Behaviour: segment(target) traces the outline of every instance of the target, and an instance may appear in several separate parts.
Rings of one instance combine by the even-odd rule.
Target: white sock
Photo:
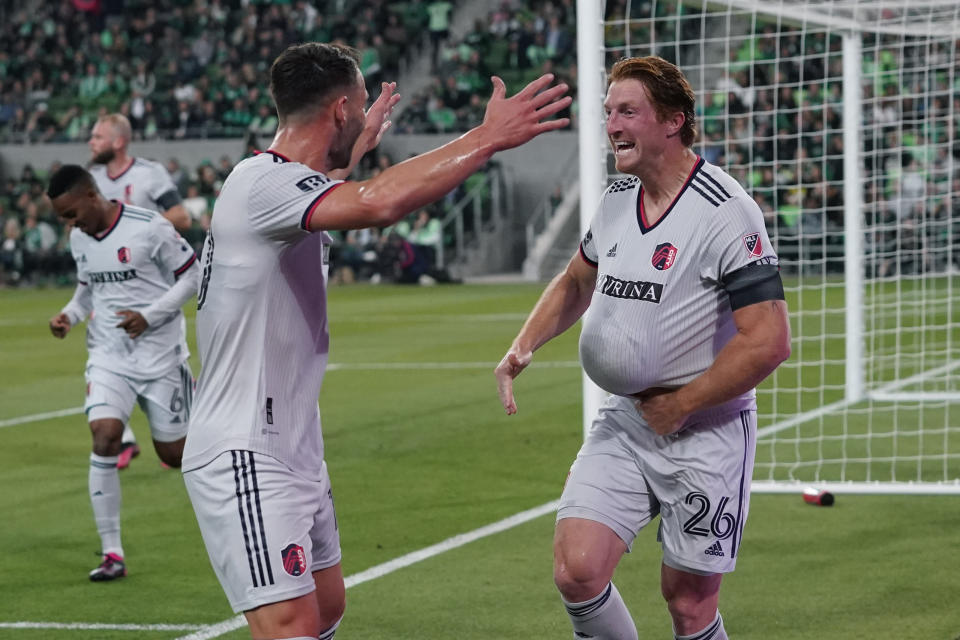
[[[577,603],[564,602],[574,630],[574,638],[594,638],[598,640],[637,640],[638,634],[633,621],[617,589],[611,582],[599,595],[585,602]]]
[[[703,629],[693,634],[684,636],[675,635],[675,640],[729,640],[725,631],[722,618],[717,611],[715,619]]]
[[[120,539],[120,520],[121,494],[117,464],[118,456],[100,456],[91,452],[90,460],[89,481],[89,490],[96,526],[101,539],[101,549],[103,554],[114,553],[123,558],[123,551]]]
[[[136,443],[136,438],[134,433],[128,424],[125,424],[122,436],[122,443]]]

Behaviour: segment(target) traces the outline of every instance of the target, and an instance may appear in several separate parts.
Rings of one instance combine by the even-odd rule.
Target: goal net
[[[809,484],[836,491],[960,493],[960,181],[960,3],[952,0],[607,0],[578,2],[580,96],[597,95],[596,104],[580,98],[583,217],[588,218],[606,182],[615,178],[602,129],[603,70],[622,56],[658,55],[680,66],[696,90],[699,136],[693,150],[737,178],[760,205],[779,257],[792,323],[793,354],[758,390],[759,424],[754,486],[758,491],[792,491]]]

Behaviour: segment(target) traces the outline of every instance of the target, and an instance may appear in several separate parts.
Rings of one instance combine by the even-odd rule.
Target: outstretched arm
[[[164,217],[172,223],[176,229],[183,231],[184,230],[189,230],[193,224],[189,214],[186,210],[183,204],[176,204],[167,209],[163,212]]]
[[[546,120],[567,107],[571,101],[565,84],[549,87],[554,75],[546,74],[528,85],[513,97],[507,99],[505,85],[499,77],[492,77],[494,89],[482,124],[448,144],[395,165],[370,180],[344,183],[332,192],[318,205],[309,221],[311,231],[389,226],[408,213],[440,198],[482,167],[494,153],[521,145],[542,133],[568,126],[569,119]]]
[[[516,414],[517,408],[513,393],[513,381],[532,361],[533,352],[552,338],[562,333],[576,322],[589,307],[596,281],[597,269],[585,261],[578,252],[572,258],[564,271],[555,277],[544,291],[510,348],[496,368],[495,373],[501,402],[508,415]]]

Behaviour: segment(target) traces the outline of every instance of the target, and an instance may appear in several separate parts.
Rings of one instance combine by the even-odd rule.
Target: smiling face
[[[668,138],[676,128],[673,123],[660,121],[643,83],[638,80],[626,78],[612,82],[609,86],[604,104],[606,116],[606,130],[610,144],[615,156],[616,169],[623,173],[636,175],[639,169],[655,160],[662,152]]]

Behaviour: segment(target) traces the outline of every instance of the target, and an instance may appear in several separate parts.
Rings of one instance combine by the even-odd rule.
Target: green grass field
[[[497,399],[492,370],[540,292],[542,285],[473,285],[425,288],[353,286],[331,292],[332,364],[320,399],[329,464],[335,493],[347,576],[556,499],[581,440],[580,385],[575,330],[545,346],[516,385],[520,414],[506,418]],[[124,541],[130,576],[116,583],[90,584],[85,575],[97,562],[98,543],[86,492],[90,439],[82,414],[0,427],[0,514],[0,639],[176,639],[233,617],[211,570],[178,472],[162,469],[152,451],[145,451],[122,476]],[[879,639],[956,640],[960,635],[960,496],[840,496],[832,509],[808,506],[796,495],[754,495],[737,572],[727,577],[720,604],[730,636],[738,640]],[[348,589],[348,610],[337,639],[445,639],[458,640],[570,638],[571,632],[551,579],[552,515],[546,515]],[[0,291],[0,421],[82,405],[85,346],[80,330],[62,342],[51,338],[45,323],[71,296],[64,290]],[[652,526],[643,532],[615,578],[644,638],[670,638],[670,623],[658,589],[659,551]],[[133,425],[143,443],[149,441],[145,422],[138,411]],[[216,637],[234,639],[250,637],[245,627]],[[83,624],[85,628],[38,628],[40,623]],[[818,328],[809,322],[800,335],[814,335]],[[955,409],[939,419],[957,424]],[[153,625],[187,625],[166,630]]]

